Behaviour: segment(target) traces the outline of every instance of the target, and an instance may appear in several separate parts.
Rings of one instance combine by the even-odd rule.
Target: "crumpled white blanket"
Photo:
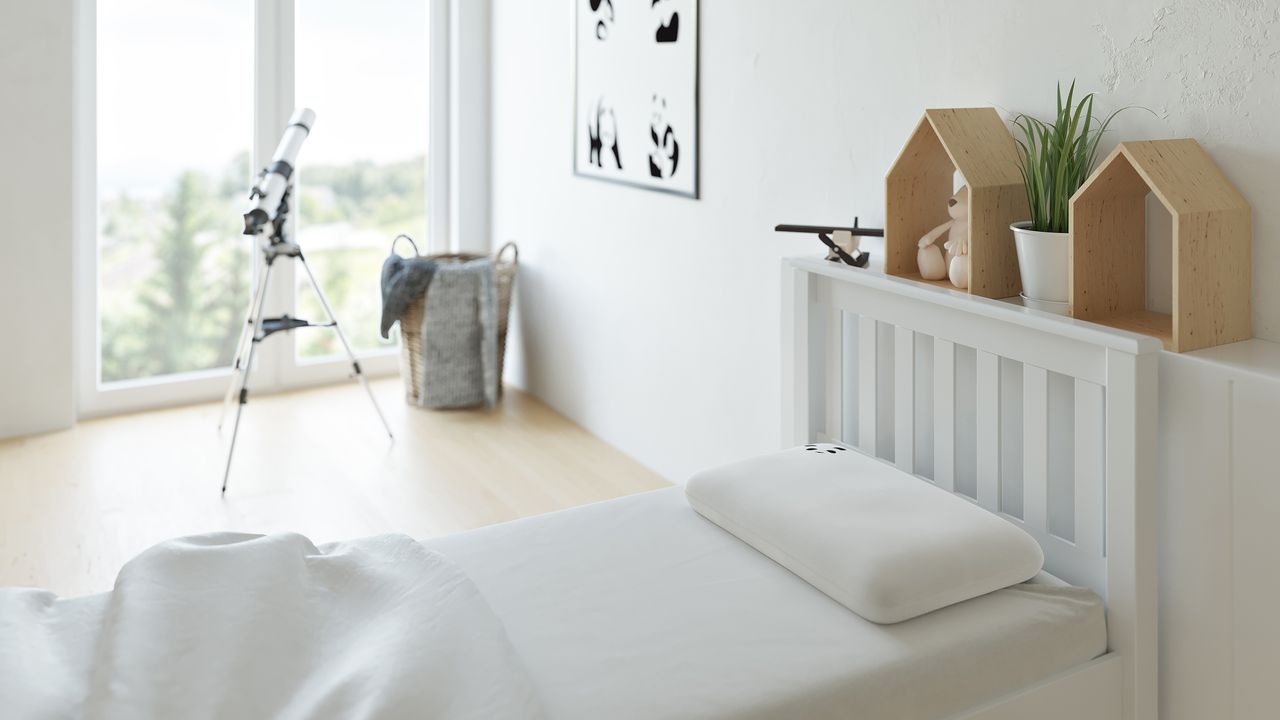
[[[404,536],[384,536],[318,547],[296,533],[267,536],[221,533],[168,541],[146,551],[124,566],[111,593],[61,600],[51,593],[32,589],[0,589],[0,716],[28,718],[521,718],[543,717],[534,688],[498,620],[470,579],[442,557]]]

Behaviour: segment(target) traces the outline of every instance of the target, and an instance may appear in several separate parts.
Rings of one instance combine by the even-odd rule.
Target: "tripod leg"
[[[262,282],[262,290],[250,321],[248,349],[243,366],[238,377],[240,382],[232,384],[234,388],[238,385],[236,406],[230,442],[228,447],[221,492],[225,494],[234,453],[241,418],[244,406],[247,402],[249,378],[256,349],[261,340],[259,336],[265,304],[264,300],[273,264],[269,259]]]
[[[245,337],[251,332],[252,320],[247,318],[244,327],[238,340],[232,366],[232,373],[222,402],[216,429],[220,433],[224,423],[228,409],[239,383],[245,351]],[[256,300],[250,304],[251,309],[256,304]],[[249,318],[253,317],[250,312]]]
[[[248,376],[250,368],[246,368],[244,375],[244,380],[240,387],[239,394],[233,421],[232,431],[222,483],[221,492],[225,494],[227,486],[235,448],[241,418],[244,406],[247,402],[248,390]],[[255,337],[251,342],[247,358],[247,362],[251,363],[259,340]]]
[[[368,395],[375,411],[390,439],[394,440],[394,436],[388,422],[383,414],[370,386],[352,349],[340,327],[337,318],[304,256],[299,255],[298,259],[306,272],[310,283],[327,315],[329,320],[349,359],[356,377]]]
[[[236,347],[233,365],[233,374],[226,390],[216,430],[221,431],[229,407],[240,383],[242,376],[246,371],[245,362],[249,344],[255,332],[254,321],[260,301],[265,297],[267,271],[265,268],[257,283],[246,314],[245,322]]]

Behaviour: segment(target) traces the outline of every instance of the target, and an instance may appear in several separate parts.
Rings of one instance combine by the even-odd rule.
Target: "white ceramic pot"
[[[1012,224],[1024,296],[1032,300],[1065,303],[1069,302],[1070,234],[1066,233],[1043,232],[1030,230],[1031,222],[1027,221]]]

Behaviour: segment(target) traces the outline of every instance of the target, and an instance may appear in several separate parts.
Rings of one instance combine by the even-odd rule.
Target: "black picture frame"
[[[699,0],[570,0],[573,4],[570,33],[572,48],[572,113],[571,132],[573,175],[693,199],[700,198],[700,44],[701,24]],[[629,111],[622,122],[617,119],[612,106],[607,110],[612,118],[614,138],[612,154],[599,145],[604,136],[600,100],[596,108],[597,125],[593,134],[589,119],[592,109],[583,103],[593,94],[583,89],[583,39],[592,36],[590,23],[595,20],[597,32],[610,33],[610,28],[600,29],[610,18],[605,14],[611,10],[616,23],[619,8],[630,18],[647,16],[650,22],[644,29],[651,28],[653,16],[667,17],[668,7],[672,16],[680,14],[680,41],[690,44],[681,48],[675,64],[689,63],[686,77],[673,79],[672,86],[688,85],[681,92],[679,102],[687,105],[692,126],[687,134],[670,137],[672,130],[670,123],[659,140],[652,118],[658,114],[651,111],[648,123],[638,109],[640,93],[652,93],[652,103],[657,104],[661,98],[663,109],[670,101],[661,78],[651,79],[652,86],[621,89],[629,103]],[[657,157],[665,164],[672,155],[656,155],[665,148],[675,149],[683,138],[684,150],[679,157],[687,160],[683,168],[676,164],[672,176],[658,178],[651,158],[647,177],[638,151],[628,151],[625,166],[618,147],[643,147],[646,136],[650,142],[650,158]],[[634,69],[639,61],[635,54],[647,51],[638,41],[633,27],[626,56],[628,68]],[[608,78],[612,69],[605,67],[592,67],[592,73]],[[654,54],[664,52],[663,41],[654,41]],[[611,156],[617,167],[611,173],[604,167]],[[671,182],[680,169],[687,169],[679,183]],[[668,18],[656,32],[666,31],[672,23]]]

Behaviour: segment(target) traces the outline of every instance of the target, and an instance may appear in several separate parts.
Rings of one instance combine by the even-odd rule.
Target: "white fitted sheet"
[[[670,488],[426,541],[425,545],[446,555],[471,577],[505,626],[552,718],[776,718],[780,717],[906,719],[943,718],[1033,684],[1106,652],[1105,618],[1101,600],[1089,590],[1064,586],[1046,576],[894,625],[867,622],[689,508],[680,488]]]

